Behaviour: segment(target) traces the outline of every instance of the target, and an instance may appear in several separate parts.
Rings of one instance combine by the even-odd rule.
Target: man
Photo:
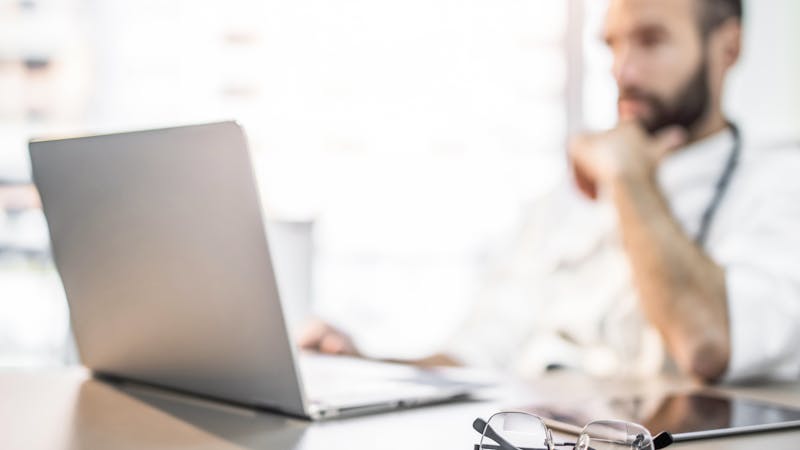
[[[418,362],[441,364],[492,364],[530,375],[552,367],[569,366],[601,374],[649,374],[672,365],[705,381],[769,376],[796,377],[800,371],[800,282],[800,183],[800,153],[794,148],[758,150],[744,146],[736,128],[722,115],[722,95],[725,76],[738,59],[741,43],[742,0],[611,0],[603,36],[614,56],[613,73],[619,89],[619,124],[611,131],[574,137],[568,149],[576,187],[594,202],[590,205],[564,193],[539,208],[519,246],[517,259],[504,269],[474,315],[443,353]],[[358,354],[348,336],[322,322],[311,325],[301,340],[302,347],[331,353]]]

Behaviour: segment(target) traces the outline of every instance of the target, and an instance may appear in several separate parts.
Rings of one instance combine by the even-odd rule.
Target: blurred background
[[[246,127],[256,166],[283,299],[293,325],[316,313],[352,331],[368,353],[399,357],[422,356],[442,344],[466,314],[486,270],[512,241],[527,210],[565,175],[564,142],[576,130],[608,128],[614,124],[616,91],[610,72],[610,57],[599,36],[607,0],[338,0],[334,2],[319,0],[0,0],[0,366],[60,365],[77,361],[69,330],[68,307],[49,253],[47,227],[30,183],[27,141],[31,138],[107,132],[236,118]],[[744,56],[728,85],[727,109],[751,140],[799,140],[800,132],[800,3],[795,0],[747,1]]]

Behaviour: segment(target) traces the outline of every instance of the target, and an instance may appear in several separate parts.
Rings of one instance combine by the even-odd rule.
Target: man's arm
[[[728,315],[724,271],[709,258],[683,231],[673,216],[656,182],[656,167],[662,158],[686,139],[679,130],[668,130],[652,138],[634,123],[625,123],[606,133],[578,138],[570,146],[570,155],[579,187],[589,196],[596,197],[600,191],[609,197],[618,212],[620,231],[631,265],[635,284],[647,319],[660,331],[670,353],[683,371],[709,381],[719,378],[727,368],[730,352]]]
[[[684,372],[693,374],[705,380],[718,379],[726,369],[730,355],[728,314],[724,270],[716,264],[686,235],[673,217],[653,177],[640,178],[630,174],[622,174],[612,181],[611,196],[618,212],[620,229],[626,252],[630,260],[634,278],[646,317],[660,331],[672,356]]]

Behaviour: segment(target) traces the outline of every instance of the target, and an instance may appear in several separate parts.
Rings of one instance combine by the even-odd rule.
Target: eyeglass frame
[[[482,438],[487,437],[498,444],[490,447],[474,444],[473,450],[481,450],[487,448],[494,450],[553,450],[558,447],[572,447],[572,450],[576,449],[578,442],[557,442],[553,441],[551,431],[542,417],[531,413],[519,411],[501,411],[491,415],[488,421],[478,417],[473,422],[473,428],[476,432],[480,433]],[[510,443],[496,432],[489,424],[492,418],[501,414],[523,414],[538,419],[541,423],[547,435],[549,442],[552,442],[552,449],[522,447],[518,447]],[[674,441],[672,436],[668,431],[663,431],[654,436],[651,434],[653,449],[659,450],[671,445]],[[590,422],[584,426],[584,430],[589,425],[595,423],[607,423],[614,422],[634,425],[648,431],[646,427],[633,422],[614,420],[596,420]]]

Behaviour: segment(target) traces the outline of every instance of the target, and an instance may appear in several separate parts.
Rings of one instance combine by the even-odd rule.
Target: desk
[[[690,382],[662,378],[634,383],[600,381],[569,374],[551,375],[529,386],[520,384],[503,389],[504,400],[464,402],[312,424],[304,421],[198,399],[135,385],[114,385],[92,378],[83,368],[68,368],[37,371],[0,371],[0,450],[31,449],[200,449],[341,450],[380,449],[471,449],[476,437],[470,426],[476,416],[486,417],[497,409],[538,399],[551,400],[563,395],[591,395],[595,392],[613,393],[682,388]],[[724,449],[728,450],[793,449],[800,447],[800,429],[678,444],[675,449]],[[725,390],[793,405],[800,405],[800,383],[765,387],[735,388]]]

